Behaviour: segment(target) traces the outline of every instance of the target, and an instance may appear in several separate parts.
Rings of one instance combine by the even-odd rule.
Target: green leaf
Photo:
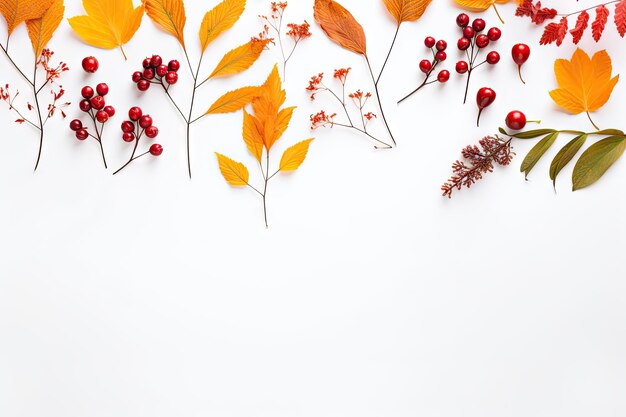
[[[572,178],[573,182],[573,191],[584,188],[594,183],[602,177],[605,173],[622,155],[626,148],[626,137],[622,136],[612,136],[601,140],[589,147],[581,156],[577,162],[574,169]]]
[[[595,135],[601,135],[620,136],[625,136],[625,134],[623,131],[616,129],[604,129],[606,130],[602,130],[598,131],[592,133]]]
[[[536,164],[545,153],[552,145],[559,135],[560,132],[556,131],[552,131],[532,148],[523,161],[521,166],[520,171],[525,173],[526,179],[530,172]]]
[[[557,154],[553,160],[550,167],[550,177],[553,182],[554,187],[555,186],[557,177],[561,170],[570,162],[587,140],[588,134],[581,134],[573,139],[562,148]]]
[[[537,129],[535,130],[531,130],[514,134],[507,134],[507,135],[520,139],[530,139],[535,138],[546,135],[548,134],[557,132],[556,130],[552,129]]]

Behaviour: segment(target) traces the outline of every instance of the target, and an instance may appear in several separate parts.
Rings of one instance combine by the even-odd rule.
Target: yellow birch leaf
[[[30,40],[36,57],[39,57],[63,19],[65,8],[63,0],[55,0],[49,8],[40,18],[26,21],[26,23]]]
[[[247,105],[251,103],[254,98],[260,94],[261,88],[259,87],[249,86],[228,92],[222,96],[212,104],[206,114],[218,114],[235,112],[243,108]]]
[[[211,10],[205,14],[200,28],[199,35],[203,53],[210,43],[225,31],[231,28],[239,19],[245,8],[246,0],[224,0]]]
[[[232,75],[240,73],[251,67],[257,60],[265,48],[267,41],[261,41],[251,40],[251,41],[232,50],[227,53],[218,64],[208,78],[212,78]]]
[[[186,15],[183,0],[142,0],[148,15],[152,20],[164,30],[176,38],[184,49],[186,49],[185,45],[184,32],[186,21]]]
[[[385,5],[390,13],[399,25],[404,22],[415,21],[422,17],[425,11],[432,1],[433,0],[384,0]]]
[[[221,154],[216,153],[217,159],[218,157],[219,168],[225,180],[232,186],[244,186],[248,185],[249,176],[249,172],[247,168],[241,163],[235,161]]]
[[[280,162],[280,171],[294,171],[298,169],[304,161],[307,155],[309,148],[310,143],[314,140],[313,138],[306,140],[302,141],[291,147],[286,150],[283,155]]]
[[[249,151],[255,158],[259,162],[261,162],[264,143],[262,135],[259,130],[260,123],[256,117],[248,113],[244,110],[243,129],[243,133],[242,133],[244,141]]]
[[[40,18],[50,7],[54,0],[0,0],[0,12],[3,16],[7,24],[8,36],[10,37],[16,27],[23,22]]]

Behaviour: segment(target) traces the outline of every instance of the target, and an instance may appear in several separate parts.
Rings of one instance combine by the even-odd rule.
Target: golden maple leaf
[[[3,16],[7,24],[8,36],[10,37],[16,27],[20,24],[28,20],[39,19],[51,6],[54,0],[0,0],[0,12]]]
[[[557,105],[572,114],[579,114],[585,112],[596,129],[599,129],[591,119],[590,113],[598,110],[608,101],[615,86],[619,79],[619,75],[612,78],[612,69],[611,58],[605,50],[597,52],[591,59],[586,52],[579,48],[574,53],[571,60],[559,59],[555,61],[554,70],[559,88],[551,91],[550,95]]]
[[[83,16],[78,16],[68,19],[69,23],[78,36],[90,45],[105,49],[111,49],[119,47],[126,60],[126,55],[123,49],[123,45],[130,41],[140,26],[144,11],[144,6],[134,8],[132,0],[83,0],[83,5],[87,15]]]

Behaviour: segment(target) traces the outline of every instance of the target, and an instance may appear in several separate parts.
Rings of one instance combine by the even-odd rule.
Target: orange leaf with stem
[[[182,0],[142,0],[146,10],[147,15],[158,25],[164,30],[176,38],[184,49],[186,49],[184,35],[184,30],[186,22],[186,16],[184,4]]]
[[[53,4],[50,7],[40,18],[29,20],[26,23],[30,40],[36,57],[39,57],[63,19],[65,8],[63,0],[54,0]]]
[[[205,15],[200,28],[199,37],[203,53],[210,43],[225,31],[231,28],[238,20],[244,11],[246,3],[246,0],[224,0],[207,13]]]
[[[40,18],[50,7],[54,0],[0,0],[0,14],[2,14],[7,24],[8,35],[9,39],[10,37],[17,26],[26,21]]]

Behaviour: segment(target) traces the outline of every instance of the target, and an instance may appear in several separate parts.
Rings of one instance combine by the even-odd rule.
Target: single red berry
[[[168,65],[168,67],[169,71],[173,71],[176,72],[180,69],[180,65],[179,61],[175,60],[171,60]]]
[[[81,93],[82,97],[83,97],[86,99],[90,99],[94,96],[94,92],[93,88],[89,86],[86,86],[82,88]]]
[[[92,108],[91,104],[89,100],[85,99],[86,100],[82,100],[79,104],[80,109],[84,112],[89,112]]]
[[[171,85],[176,84],[178,81],[178,74],[175,72],[171,71],[169,72],[168,72],[165,78],[166,82]]]
[[[109,88],[107,84],[105,83],[101,83],[97,85],[96,89],[97,93],[101,96],[106,96],[109,92]]]
[[[159,144],[154,144],[150,147],[150,151],[151,155],[156,156],[160,156],[163,152],[163,147]]]
[[[143,113],[141,108],[136,106],[129,109],[129,113],[128,113],[130,120],[135,121],[139,120],[142,117]]]
[[[485,21],[483,19],[477,18],[479,19],[475,19],[472,24],[473,29],[477,32],[481,32],[485,29],[486,25]]]
[[[77,131],[76,132],[76,137],[77,139],[82,141],[87,139],[89,136],[89,134],[87,130],[83,128],[82,128]]]
[[[435,46],[436,42],[436,41],[433,37],[429,36],[427,38],[426,36],[424,43],[427,48],[431,48]]]
[[[468,38],[466,39],[471,39],[474,37],[475,33],[474,29],[470,26],[468,26],[463,29],[463,37]]]
[[[477,121],[477,126],[479,126],[480,118],[483,110],[494,102],[496,98],[496,92],[490,88],[484,87],[477,92],[476,100],[479,110]]]
[[[444,40],[438,40],[436,44],[436,49],[439,51],[445,51],[447,48],[447,42]]]
[[[512,56],[513,60],[518,66],[518,70],[519,76],[521,81],[525,84],[525,82],[522,77],[521,70],[521,66],[529,59],[530,55],[530,49],[528,45],[519,43],[513,46],[512,49]]]
[[[94,96],[90,101],[92,107],[97,110],[102,110],[105,106],[105,99],[101,96]]]
[[[152,125],[145,129],[145,133],[148,138],[153,139],[158,136],[159,131],[157,127]]]
[[[446,60],[447,56],[446,52],[442,51],[438,51],[435,56],[437,61],[438,61],[442,62]]]
[[[70,129],[75,132],[81,129],[82,129],[83,126],[81,121],[77,119],[70,121]]]
[[[139,120],[139,126],[143,128],[143,129],[147,129],[148,127],[152,126],[153,121],[150,115],[143,115]]]
[[[465,61],[458,61],[455,68],[457,73],[462,74],[466,73],[468,71],[469,67],[467,62]]]
[[[151,64],[151,59],[149,58],[145,58],[142,63],[143,68],[146,69],[150,68]]]
[[[151,84],[150,81],[143,79],[137,83],[137,87],[139,91],[147,91],[150,87]]]
[[[138,83],[143,77],[143,73],[138,71],[133,73],[132,78],[133,82]]]
[[[420,70],[424,73],[428,73],[431,70],[432,66],[431,62],[430,61],[425,59],[426,60],[422,60],[419,65]]]
[[[126,142],[130,142],[134,141],[135,137],[135,134],[132,132],[124,132],[122,136],[122,139]]]
[[[486,60],[488,64],[493,65],[497,64],[500,60],[500,57],[499,53],[495,51],[492,51],[488,53]]]
[[[457,42],[457,48],[462,51],[463,51],[467,50],[470,46],[471,45],[471,41],[467,38],[463,37],[464,38],[460,38]]]
[[[494,42],[500,39],[502,34],[500,29],[495,27],[491,28],[490,28],[487,34],[488,37],[490,41],[494,41]]]
[[[147,80],[151,80],[155,77],[155,73],[153,69],[149,68],[147,69],[145,69],[143,73],[143,77]]]
[[[107,122],[109,120],[109,116],[108,113],[103,110],[101,110],[96,113],[96,118],[98,122],[103,124]]]
[[[476,45],[480,48],[484,48],[488,46],[490,41],[489,42],[489,38],[486,35],[482,34],[481,34],[476,37]]]
[[[121,125],[121,128],[124,133],[134,132],[135,128],[135,126],[132,122],[128,121],[124,121]]]
[[[468,26],[469,22],[470,22],[470,18],[467,14],[463,13],[462,13],[458,15],[456,19],[456,22],[458,26],[463,28],[467,26]]]
[[[444,83],[448,81],[450,76],[450,74],[448,70],[443,70],[441,71],[440,71],[437,78],[440,83]]]
[[[91,56],[87,57],[82,60],[82,66],[85,72],[90,73],[94,73],[98,70],[99,66],[98,60],[95,57]]]
[[[116,112],[114,107],[112,106],[106,106],[104,109],[104,111],[109,115],[107,116],[112,117],[114,116]]]
[[[523,129],[526,125],[527,121],[526,116],[520,111],[511,111],[507,116],[505,120],[506,124],[510,129],[515,130],[519,130]]]
[[[156,68],[162,64],[163,62],[162,58],[158,55],[153,55],[150,63],[153,68]]]
[[[162,64],[156,68],[156,73],[159,77],[163,77],[167,74],[169,70],[168,66]]]

